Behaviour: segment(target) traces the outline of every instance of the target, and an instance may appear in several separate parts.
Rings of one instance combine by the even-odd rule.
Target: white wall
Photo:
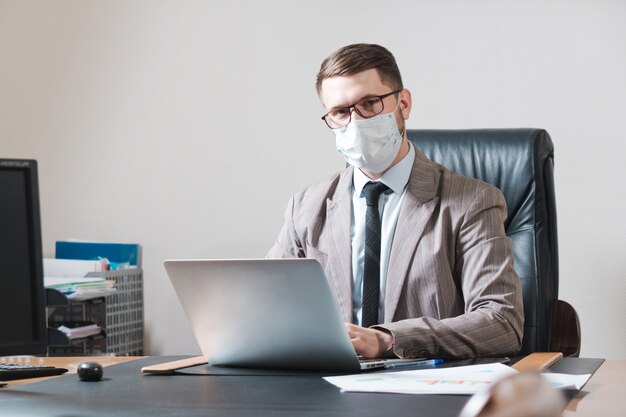
[[[292,193],[342,167],[331,133],[318,118],[323,113],[314,91],[314,79],[322,59],[343,44],[363,41],[384,44],[395,54],[415,101],[409,128],[540,127],[548,129],[556,146],[556,180],[559,223],[561,277],[560,296],[574,305],[582,318],[583,356],[626,357],[626,240],[625,215],[626,143],[626,2],[620,1],[358,1],[42,1],[0,0],[0,156],[39,159],[44,251],[53,256],[54,241],[70,237],[143,243],[144,247],[146,332],[148,354],[178,354],[199,352],[161,263],[166,258],[262,257],[279,231],[286,201]]]

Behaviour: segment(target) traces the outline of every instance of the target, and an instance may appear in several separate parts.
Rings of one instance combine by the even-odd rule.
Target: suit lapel
[[[352,322],[352,263],[351,230],[352,203],[351,196],[353,169],[349,168],[342,172],[336,191],[332,199],[327,199],[327,219],[332,238],[332,245],[328,248],[329,258],[329,266],[334,278],[330,280],[332,290],[338,302],[344,321]]]
[[[410,267],[411,262],[425,228],[433,213],[439,201],[437,194],[440,176],[440,172],[435,165],[416,149],[416,156],[409,181],[407,191],[403,201],[395,231],[390,254],[389,267],[387,274],[385,308],[385,321],[392,321],[395,313],[400,295]]]

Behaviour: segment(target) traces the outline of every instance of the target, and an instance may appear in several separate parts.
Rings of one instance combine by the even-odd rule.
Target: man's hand
[[[349,323],[345,323],[347,331],[356,353],[368,359],[379,358],[394,344],[394,336],[377,329],[367,328],[362,327]]]

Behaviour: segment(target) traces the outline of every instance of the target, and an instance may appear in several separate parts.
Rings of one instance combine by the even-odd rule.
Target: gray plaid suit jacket
[[[521,286],[513,265],[512,243],[505,233],[503,223],[507,214],[504,198],[497,188],[472,178],[460,176],[429,160],[416,149],[416,157],[400,212],[391,249],[385,299],[385,323],[379,326],[391,332],[395,338],[393,352],[400,357],[442,357],[461,358],[487,356],[514,355],[520,351],[523,332],[523,314]],[[307,188],[290,199],[285,215],[285,223],[274,245],[267,256],[271,258],[313,257],[321,263],[345,321],[350,322],[352,315],[351,218],[352,214],[351,191],[353,168],[349,167],[328,179]]]

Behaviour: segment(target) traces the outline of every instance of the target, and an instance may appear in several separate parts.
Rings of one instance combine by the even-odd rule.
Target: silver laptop
[[[334,371],[354,371],[382,367],[389,364],[390,360],[375,360],[359,361],[347,334],[344,324],[320,264],[314,259],[250,259],[246,260],[166,260],[164,265],[203,353],[211,365],[265,368],[321,370]]]

